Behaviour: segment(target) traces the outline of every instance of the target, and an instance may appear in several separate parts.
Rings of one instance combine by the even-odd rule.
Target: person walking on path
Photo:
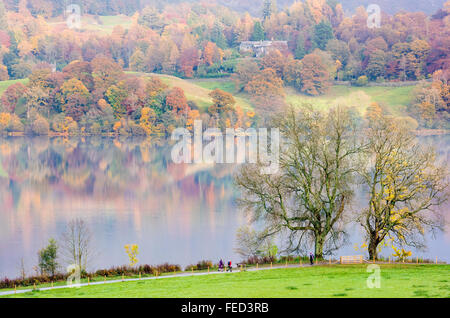
[[[309,256],[310,260],[310,264],[313,265],[314,261],[314,257],[312,253],[310,253],[310,258]]]
[[[224,263],[222,259],[220,259],[219,264],[219,271],[224,271]]]

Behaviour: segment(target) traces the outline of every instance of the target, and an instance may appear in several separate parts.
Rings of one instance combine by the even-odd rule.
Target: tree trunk
[[[324,241],[320,234],[316,234],[315,243],[315,258],[319,259],[323,259],[323,247]]]
[[[379,243],[378,240],[374,239],[371,239],[370,242],[368,249],[369,255],[369,259],[372,260],[376,260],[378,259],[378,255],[377,248]]]

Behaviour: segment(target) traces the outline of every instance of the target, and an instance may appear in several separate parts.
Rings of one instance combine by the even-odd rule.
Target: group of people
[[[222,259],[220,259],[219,264],[219,272],[221,272],[225,271],[225,265]],[[227,267],[226,271],[228,272],[232,272],[232,262],[230,261],[228,261]]]
[[[219,272],[224,272],[225,270],[225,265],[222,259],[220,259],[219,264],[219,269],[218,267]],[[228,260],[227,267],[226,271],[228,272],[232,272],[232,262]],[[312,265],[314,265],[314,261],[315,257],[314,257],[313,253],[310,253],[309,257],[311,266]]]

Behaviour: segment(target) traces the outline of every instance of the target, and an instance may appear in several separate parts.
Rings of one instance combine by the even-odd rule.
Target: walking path
[[[227,274],[240,273],[239,268],[232,272],[220,272],[216,271],[212,272],[192,273],[185,273],[163,276],[137,278],[120,280],[112,280],[101,282],[94,282],[79,284],[75,284],[71,286],[65,285],[61,286],[49,287],[37,288],[37,290],[42,291],[70,288],[76,288],[80,287],[89,286],[109,284],[127,282],[142,281],[146,281],[160,279],[165,279],[179,277],[203,276],[208,275]],[[291,268],[308,267],[312,265],[288,265],[268,267],[263,267],[247,269],[246,271],[257,271],[274,269]],[[0,292],[0,297],[3,296],[28,293],[33,291],[33,289],[23,289],[15,291]]]

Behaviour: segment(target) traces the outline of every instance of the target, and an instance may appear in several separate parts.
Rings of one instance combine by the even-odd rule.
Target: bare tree
[[[419,247],[423,247],[423,238],[427,230],[434,230],[442,228],[442,217],[436,207],[440,206],[446,199],[446,193],[448,173],[444,167],[437,164],[434,150],[420,145],[412,133],[392,119],[382,117],[367,130],[368,147],[362,161],[366,163],[364,169],[359,170],[363,181],[368,189],[368,206],[359,214],[358,219],[365,231],[368,242],[369,259],[377,258],[377,246],[387,238],[393,239],[397,244]]]
[[[325,114],[306,108],[298,113],[292,108],[277,122],[285,140],[280,157],[280,172],[272,175],[263,175],[258,165],[245,165],[236,176],[236,183],[243,192],[239,202],[241,206],[251,213],[253,221],[264,221],[266,236],[287,234],[288,242],[287,252],[298,251],[313,242],[315,249],[315,255],[320,258],[326,253],[336,249],[342,244],[345,237],[343,226],[343,219],[345,208],[352,198],[351,181],[355,173],[352,163],[356,155],[361,149],[356,140],[356,131],[355,126],[347,110],[338,108]]]
[[[236,240],[236,245],[235,252],[241,256],[245,258],[253,257],[258,255],[261,243],[260,239],[255,230],[252,229],[248,226],[244,226],[237,229]]]
[[[20,265],[19,270],[21,279],[24,280],[25,280],[26,276],[26,272],[24,259],[22,257],[20,260]]]
[[[92,236],[90,231],[86,223],[81,218],[76,218],[68,223],[66,231],[62,234],[62,248],[64,257],[66,262],[71,265],[78,265],[82,270],[86,270],[94,251],[92,247],[92,241],[91,243]]]

